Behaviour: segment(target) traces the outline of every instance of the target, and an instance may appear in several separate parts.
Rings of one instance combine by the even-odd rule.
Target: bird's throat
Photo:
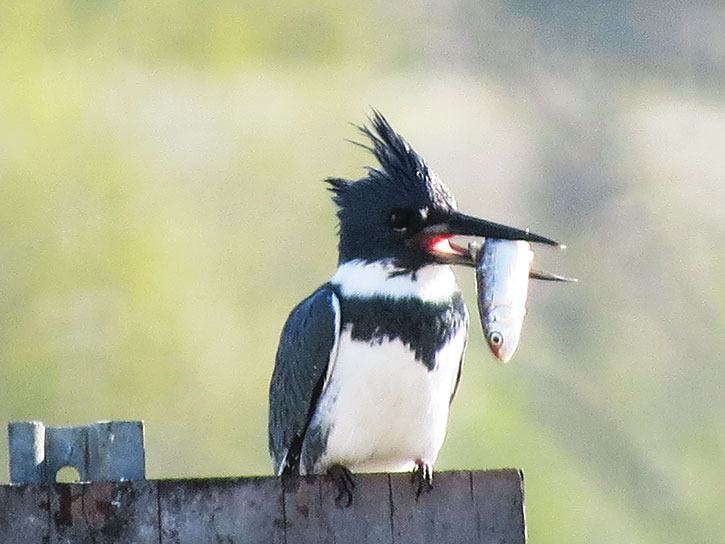
[[[341,264],[329,282],[338,288],[343,297],[354,297],[361,298],[382,297],[395,299],[408,298],[417,298],[426,302],[448,302],[459,290],[454,273],[449,265],[433,264],[422,267],[414,271],[407,271],[397,268],[389,261],[366,262],[361,260],[352,260]]]

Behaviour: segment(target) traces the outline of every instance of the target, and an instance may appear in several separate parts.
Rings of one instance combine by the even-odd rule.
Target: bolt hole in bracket
[[[55,476],[54,481],[58,483],[76,483],[80,482],[80,473],[76,467],[68,466],[64,466],[57,471]]]

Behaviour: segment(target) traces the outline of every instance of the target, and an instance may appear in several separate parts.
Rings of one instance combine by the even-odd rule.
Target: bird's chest
[[[453,303],[436,305],[422,304],[418,301],[362,300],[341,300],[342,323],[337,355],[318,406],[314,424],[323,425],[327,439],[323,463],[342,463],[357,471],[408,470],[419,459],[434,462],[445,436],[449,404],[464,349],[466,331],[465,308],[459,296]]]

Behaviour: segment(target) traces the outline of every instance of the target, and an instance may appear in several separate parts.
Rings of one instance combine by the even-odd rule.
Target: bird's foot
[[[431,465],[422,460],[418,459],[414,470],[412,474],[411,481],[414,485],[416,489],[416,502],[423,491],[429,492],[433,487],[433,473]]]
[[[351,506],[353,499],[353,491],[355,487],[355,483],[350,470],[344,466],[339,464],[331,465],[327,470],[327,475],[333,479],[337,487],[338,493],[335,499],[335,504],[339,507],[347,507]]]

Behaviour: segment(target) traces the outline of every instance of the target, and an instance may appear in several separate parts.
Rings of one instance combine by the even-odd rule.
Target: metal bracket
[[[145,459],[143,421],[105,421],[77,427],[46,427],[42,422],[12,422],[8,424],[10,484],[38,484],[55,482],[57,472],[64,467],[73,467],[78,471],[81,481],[121,481],[145,479]]]

